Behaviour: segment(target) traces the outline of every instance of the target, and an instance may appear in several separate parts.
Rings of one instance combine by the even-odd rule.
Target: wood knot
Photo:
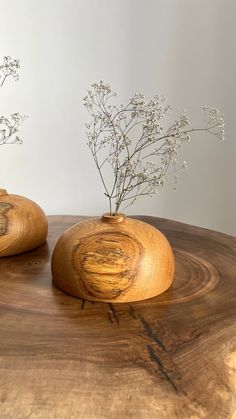
[[[138,271],[142,254],[142,245],[135,238],[123,233],[114,231],[105,231],[92,235],[83,237],[75,248],[73,254],[74,268],[78,275],[78,279],[83,285],[89,295],[97,298],[108,299],[114,299],[127,290],[134,282]]]

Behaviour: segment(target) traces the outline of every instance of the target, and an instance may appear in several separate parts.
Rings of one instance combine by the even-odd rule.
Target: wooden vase
[[[172,250],[166,237],[158,230],[146,223],[135,219],[127,218],[122,214],[112,215],[104,214],[102,218],[91,218],[74,225],[64,232],[56,244],[52,258],[52,273],[53,279],[57,286],[70,295],[93,301],[108,302],[129,302],[147,299],[162,293],[169,288],[173,281],[174,267],[174,259]]]
[[[6,190],[0,188],[0,256],[11,256],[31,250],[41,245],[46,241],[48,229],[48,225],[46,217],[43,211],[36,203],[25,197],[12,194],[8,194]]]

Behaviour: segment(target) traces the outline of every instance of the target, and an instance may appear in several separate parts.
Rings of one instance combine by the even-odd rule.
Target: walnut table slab
[[[50,259],[55,242],[63,231],[74,223],[80,221],[84,217],[64,216],[53,216],[49,219],[49,234],[48,243],[29,253],[0,259],[0,418],[85,419],[155,419],[193,419],[204,418],[213,419],[234,418],[236,407],[236,238],[208,230],[154,217],[136,217],[155,226],[165,234],[173,247],[176,261],[175,281],[172,287],[162,295],[146,301],[128,304],[94,303],[77,299],[63,293],[51,282]]]

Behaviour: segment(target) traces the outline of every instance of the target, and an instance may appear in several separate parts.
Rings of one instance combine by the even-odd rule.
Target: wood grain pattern
[[[46,217],[42,209],[34,202],[25,197],[12,194],[8,194],[6,190],[0,188],[0,256],[7,256],[25,252],[33,249],[39,246],[46,241],[48,226]]]
[[[106,214],[101,218],[92,218],[76,224],[63,233],[56,245],[52,258],[52,272],[55,283],[63,290],[71,295],[93,301],[108,302],[129,302],[147,299],[157,295],[169,288],[173,280],[174,268],[174,261],[172,249],[163,234],[152,226],[139,220],[127,218],[122,214],[111,216]]]
[[[49,217],[49,242],[31,252],[13,257],[0,259],[0,419],[24,419],[28,418],[69,419],[233,419],[236,406],[236,238],[204,229],[153,217],[137,217],[159,228],[167,237],[173,247],[176,261],[175,279],[171,288],[157,297],[145,301],[128,304],[93,303],[66,295],[52,283],[50,268],[50,256],[57,239],[65,229],[82,219],[78,217]]]

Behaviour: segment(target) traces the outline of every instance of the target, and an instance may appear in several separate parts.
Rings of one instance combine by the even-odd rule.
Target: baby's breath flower
[[[22,115],[18,113],[13,113],[15,114],[11,114],[11,118],[7,118],[3,116],[0,117],[0,145],[7,144],[16,144],[16,143],[20,144],[22,143],[22,139],[17,135],[19,126],[22,124],[27,117],[26,115]]]
[[[185,161],[184,160],[182,167],[183,169],[187,170],[188,166],[187,162]]]
[[[16,82],[19,78],[18,69],[20,68],[20,64],[18,59],[12,59],[11,57],[7,56],[6,55],[3,59],[2,65],[1,63],[0,66],[0,87],[3,85],[7,77],[11,76]]]
[[[19,113],[14,113],[8,118],[4,116],[0,116],[0,145],[16,143],[21,144],[22,142],[21,138],[17,135],[19,126],[26,118],[26,116]],[[18,70],[20,67],[19,60],[13,59],[9,56],[5,56],[1,65],[0,63],[0,87],[2,87],[7,77],[11,77],[16,80],[20,79],[19,78]]]
[[[178,171],[187,168],[187,162],[183,162],[182,166],[176,168],[179,153],[184,143],[190,141],[190,134],[196,131],[205,131],[220,139],[224,140],[224,118],[218,109],[204,106],[205,120],[205,126],[198,128],[191,128],[186,109],[165,131],[162,122],[172,108],[166,102],[164,96],[156,95],[150,100],[146,100],[142,93],[137,93],[131,97],[126,105],[119,105],[111,104],[110,101],[116,94],[109,85],[102,81],[93,84],[83,101],[91,117],[91,121],[86,124],[88,143],[105,189],[105,195],[109,198],[110,213],[118,213],[121,204],[132,205],[139,196],[151,196],[164,187],[168,180],[171,166],[174,166],[174,185],[178,181]],[[104,170],[106,166],[111,166],[114,176],[111,185],[105,179]],[[116,204],[113,212],[112,204],[113,200]],[[99,155],[103,148],[103,156]],[[104,150],[108,151],[104,158]]]

